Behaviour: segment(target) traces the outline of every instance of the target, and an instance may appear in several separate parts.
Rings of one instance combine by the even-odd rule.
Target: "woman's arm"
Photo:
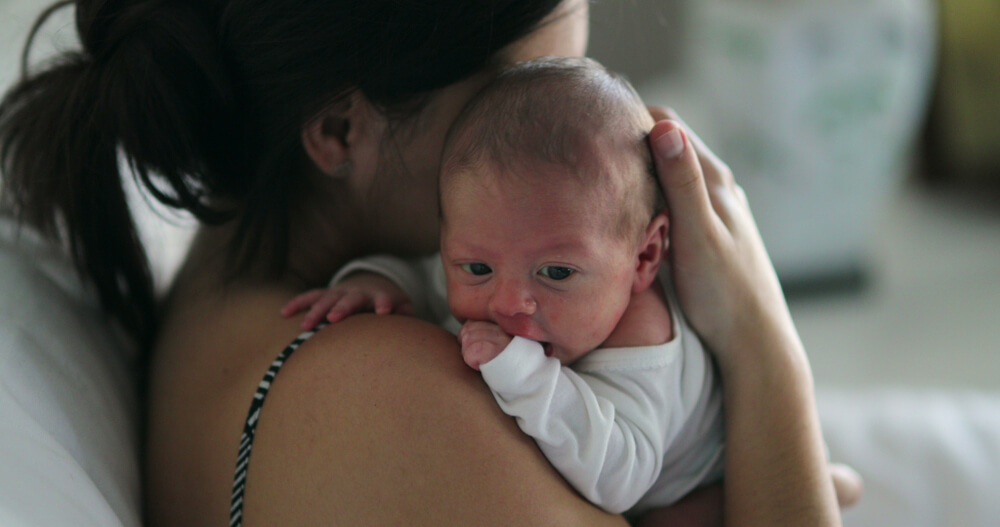
[[[660,120],[649,134],[653,155],[670,210],[670,256],[677,292],[685,314],[715,355],[722,373],[727,432],[725,492],[725,525],[730,526],[757,525],[840,525],[839,513],[825,458],[808,360],[793,324],[772,265],[766,253],[742,189],[735,183],[730,170],[669,112],[653,109],[654,117]]]

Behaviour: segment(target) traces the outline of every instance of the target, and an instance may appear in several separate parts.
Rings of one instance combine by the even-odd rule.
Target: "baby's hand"
[[[493,359],[503,351],[511,341],[512,337],[504,332],[499,326],[491,322],[477,321],[467,321],[460,330],[458,336],[464,360],[469,366],[478,371],[481,365],[485,364]]]
[[[297,296],[288,302],[281,310],[282,316],[289,317],[309,307],[301,325],[303,329],[311,329],[325,317],[331,324],[356,313],[373,310],[376,314],[392,314],[413,315],[409,298],[397,285],[387,278],[373,273],[361,272],[351,275],[338,284],[324,289],[313,289]]]

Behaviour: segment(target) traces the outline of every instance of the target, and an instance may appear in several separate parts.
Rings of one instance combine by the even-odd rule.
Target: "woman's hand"
[[[768,352],[774,339],[793,341],[800,347],[779,283],[756,226],[743,190],[735,182],[731,170],[701,142],[672,111],[654,107],[649,109],[657,123],[650,132],[649,139],[657,172],[669,206],[670,222],[669,257],[676,290],[684,312],[695,329],[712,350],[723,369],[741,360],[741,355]]]
[[[836,526],[841,525],[834,487],[826,461],[808,361],[789,314],[776,274],[765,250],[743,192],[735,182],[729,169],[670,111],[655,109],[650,112],[659,120],[649,134],[655,165],[670,208],[670,259],[675,287],[686,316],[716,357],[721,370],[727,439],[723,501],[724,524],[728,526]]]

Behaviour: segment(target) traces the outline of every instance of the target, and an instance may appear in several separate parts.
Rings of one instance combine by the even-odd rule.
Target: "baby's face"
[[[494,321],[508,334],[542,342],[547,354],[568,365],[592,349],[600,347],[618,323],[629,302],[636,275],[637,250],[608,226],[619,216],[612,208],[614,200],[598,192],[581,190],[577,182],[563,174],[544,174],[520,176],[456,176],[446,185],[443,200],[442,257],[447,279],[449,308],[459,321],[473,320]]]

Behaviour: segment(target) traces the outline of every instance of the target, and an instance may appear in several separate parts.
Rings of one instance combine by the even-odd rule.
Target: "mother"
[[[233,509],[250,525],[384,524],[621,525],[574,494],[509,418],[502,414],[480,380],[463,365],[455,340],[437,328],[410,318],[358,316],[319,332],[300,346],[271,388],[258,426],[241,508],[230,509],[233,469],[249,404],[268,366],[298,333],[298,321],[280,318],[279,307],[301,290],[322,284],[346,259],[369,252],[425,253],[437,246],[436,175],[443,136],[462,104],[502,65],[543,55],[582,55],[588,38],[585,0],[494,0],[477,2],[290,0],[77,0],[77,25],[84,50],[19,83],[0,106],[0,138],[6,202],[25,222],[69,243],[78,268],[95,283],[107,310],[151,350],[148,401],[146,504],[149,525],[222,526]],[[840,523],[823,458],[808,364],[742,193],[725,166],[673,120],[662,120],[651,133],[651,143],[673,215],[671,257],[682,303],[691,321],[715,351],[724,380],[728,433],[724,510],[732,525],[831,525]],[[123,196],[118,151],[157,200],[193,212],[204,224],[157,318],[147,266]]]

